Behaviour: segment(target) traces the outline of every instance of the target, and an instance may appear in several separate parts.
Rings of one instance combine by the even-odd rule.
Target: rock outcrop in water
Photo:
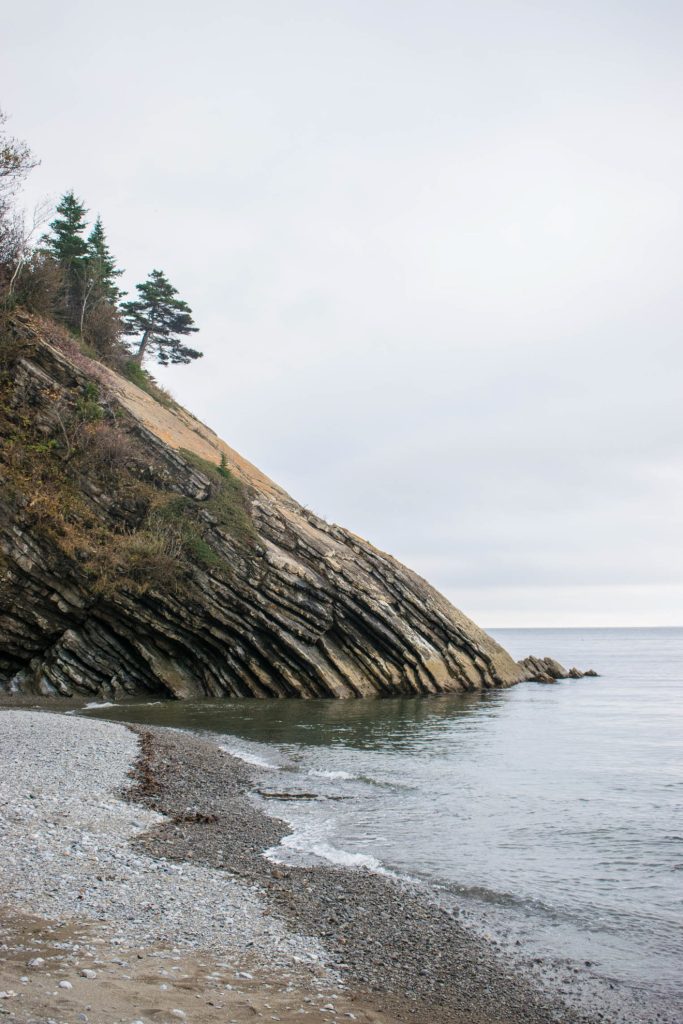
[[[577,679],[587,677],[595,677],[599,674],[593,670],[582,671],[575,667],[568,669],[564,668],[559,662],[550,657],[541,657],[529,656],[518,663],[524,672],[524,679],[547,683],[555,682],[561,679]]]
[[[209,696],[346,697],[397,694],[429,694],[511,685],[532,674],[416,574],[365,541],[307,511],[193,417],[169,401],[163,403],[84,355],[52,327],[25,317],[13,319],[0,342],[0,691],[112,697],[149,694],[185,698]]]

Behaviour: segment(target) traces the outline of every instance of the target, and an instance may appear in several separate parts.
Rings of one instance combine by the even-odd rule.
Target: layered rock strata
[[[435,694],[515,684],[531,673],[421,578],[361,538],[310,513],[184,410],[157,400],[102,365],[87,360],[44,326],[26,318],[16,321],[0,341],[0,551],[0,691],[113,698],[150,694],[173,697],[351,697],[405,694]]]
[[[547,683],[551,683],[563,679],[577,679],[587,677],[595,677],[599,674],[591,669],[583,671],[575,667],[567,669],[556,660],[550,657],[542,657],[528,656],[518,663],[523,672],[526,679]]]

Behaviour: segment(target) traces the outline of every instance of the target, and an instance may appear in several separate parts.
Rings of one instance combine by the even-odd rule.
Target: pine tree
[[[117,287],[116,279],[122,275],[123,271],[117,268],[115,260],[108,247],[101,219],[99,214],[87,239],[87,260],[89,275],[89,285],[93,292],[96,299],[105,299],[116,306],[124,293]]]
[[[140,366],[148,353],[154,352],[161,365],[188,363],[204,354],[183,344],[182,337],[197,332],[192,316],[192,311],[186,302],[177,298],[178,292],[170,283],[162,271],[153,270],[146,281],[136,286],[139,295],[139,299],[123,303],[124,331],[127,335],[142,335],[134,359]]]

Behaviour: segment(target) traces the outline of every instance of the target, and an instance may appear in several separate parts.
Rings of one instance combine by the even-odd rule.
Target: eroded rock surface
[[[550,657],[541,657],[529,656],[518,663],[524,674],[526,680],[548,683],[564,679],[576,679],[586,677],[595,677],[599,674],[591,669],[583,671],[575,667],[567,669],[556,660]]]
[[[47,341],[44,328],[25,318],[0,343],[5,352],[0,368],[0,689],[17,692],[111,697],[151,693],[180,698],[207,696],[347,697],[395,694],[428,694],[509,685],[529,676],[498,644],[417,575],[364,540],[306,510],[183,409],[163,405],[121,377]]]

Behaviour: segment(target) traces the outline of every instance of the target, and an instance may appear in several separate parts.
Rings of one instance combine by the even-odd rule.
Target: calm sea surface
[[[514,657],[551,654],[567,665],[596,668],[601,677],[548,685],[530,683],[479,695],[341,702],[236,701],[121,705],[87,712],[98,716],[181,727],[220,735],[219,741],[230,751],[269,768],[267,790],[315,792],[321,799],[290,802],[264,801],[270,811],[289,820],[294,832],[268,855],[288,863],[338,862],[392,870],[424,881],[462,908],[464,919],[527,959],[540,958],[564,972],[566,986],[589,985],[624,1007],[631,997],[673,1020],[683,1019],[683,902],[683,629],[492,630]]]

